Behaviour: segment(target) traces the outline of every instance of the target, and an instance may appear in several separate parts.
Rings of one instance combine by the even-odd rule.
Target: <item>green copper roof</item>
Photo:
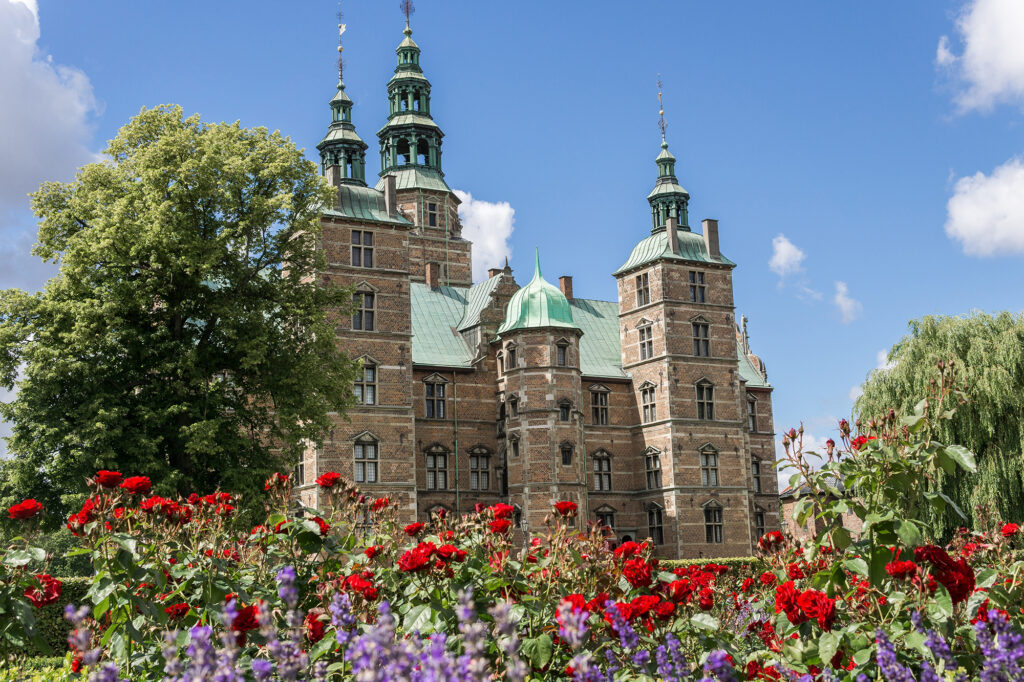
[[[341,103],[345,103],[352,104],[353,102],[349,96],[345,92],[345,87],[343,83],[339,81],[336,94],[330,99],[330,104]]]
[[[581,374],[588,377],[625,379],[629,376],[621,369],[621,344],[618,323],[619,306],[617,302],[580,299],[573,299],[570,303],[573,319],[583,332],[580,342]]]
[[[333,142],[348,142],[361,143],[365,149],[367,146],[355,131],[354,126],[336,123],[332,124],[324,138],[316,145],[319,150],[324,145]]]
[[[338,204],[335,208],[323,211],[326,216],[338,216],[372,221],[411,224],[408,220],[400,215],[392,217],[388,215],[385,205],[383,193],[374,189],[356,185],[343,184],[338,187]]]
[[[500,334],[519,329],[551,327],[580,328],[574,321],[568,301],[559,289],[543,279],[540,266],[538,249],[534,276],[530,282],[515,293],[508,304],[504,322],[496,332]]]
[[[468,289],[460,287],[443,287],[431,288],[425,284],[413,282],[411,286],[412,356],[413,364],[460,368],[467,368],[471,366],[473,355],[457,328],[466,310]]]
[[[740,378],[746,382],[746,387],[763,388],[771,388],[771,386],[755,365],[751,357],[743,353],[742,344],[737,343],[737,350]]]
[[[677,230],[679,242],[679,253],[672,253],[669,247],[667,231],[662,230],[639,242],[634,248],[626,262],[613,274],[617,275],[627,271],[661,259],[677,261],[686,261],[733,266],[736,264],[723,256],[714,259],[708,255],[705,246],[703,236],[686,230]]]
[[[419,112],[406,112],[393,117],[378,131],[378,135],[390,128],[406,125],[416,125],[421,127],[425,127],[439,129],[439,126],[428,116]]]
[[[674,182],[659,182],[647,197],[649,201],[650,199],[665,195],[670,195],[683,194],[689,197],[689,193],[682,187],[678,183],[673,181]]]
[[[386,173],[396,175],[396,190],[413,189],[419,189],[452,192],[445,182],[442,175],[434,169],[421,166],[400,166],[388,170]],[[379,192],[384,190],[384,180],[380,179],[375,187]]]
[[[460,332],[471,328],[479,324],[481,311],[488,305],[492,293],[500,281],[501,277],[495,276],[475,285],[468,290],[467,305],[464,314],[457,327]]]

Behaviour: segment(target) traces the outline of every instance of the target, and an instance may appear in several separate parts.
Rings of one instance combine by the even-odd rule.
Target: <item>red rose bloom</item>
[[[907,560],[908,561],[894,561],[887,564],[885,568],[888,574],[893,578],[897,580],[905,580],[914,577],[917,573],[918,566],[915,562]]]
[[[858,450],[867,442],[872,440],[876,440],[876,436],[866,436],[862,435],[853,439],[851,443],[852,450]]]
[[[456,547],[450,544],[444,544],[437,548],[436,554],[440,556],[447,561],[463,562],[467,556],[467,552]]]
[[[490,529],[493,534],[502,534],[507,532],[512,526],[512,522],[505,518],[497,518],[490,523]]]
[[[658,604],[659,600],[658,596],[648,595],[643,595],[635,598],[629,603],[635,616],[644,616]]]
[[[759,539],[758,544],[760,549],[767,552],[773,551],[779,548],[785,544],[785,538],[780,531],[772,531],[765,534]]]
[[[802,593],[797,600],[797,604],[808,620],[816,620],[820,627],[825,630],[831,630],[835,615],[835,600],[830,598],[823,592],[817,590],[809,589]]]
[[[185,603],[179,603],[168,606],[164,610],[170,620],[175,620],[184,616],[189,610],[189,605]]]
[[[25,590],[24,595],[37,609],[55,602],[60,598],[62,591],[62,585],[61,581],[46,574],[38,574],[34,577],[39,586],[37,587],[30,587]]]
[[[373,545],[366,548],[364,551],[365,556],[370,560],[374,559],[382,550],[382,546],[378,545]]]
[[[327,472],[315,479],[315,483],[322,488],[327,489],[333,488],[341,478],[340,474],[336,472]]]
[[[316,516],[311,519],[319,528],[319,534],[322,536],[326,536],[330,529],[330,525],[326,521],[320,517]]]
[[[236,640],[239,646],[244,645],[246,637],[246,632],[259,628],[257,604],[252,604],[239,609],[232,622],[231,629],[237,633]]]
[[[1003,537],[1011,537],[1015,535],[1019,532],[1020,528],[1018,524],[1014,523],[1008,523],[1001,527],[1001,533]]]
[[[623,575],[630,584],[634,587],[645,587],[650,585],[652,581],[652,569],[651,565],[641,558],[634,558],[626,561],[623,566]]]
[[[747,577],[743,582],[741,586],[741,591],[745,594],[749,593],[753,587],[755,583],[754,579]]]
[[[287,486],[290,478],[288,474],[284,474],[279,472],[275,472],[265,481],[265,490],[270,490],[273,488],[283,488]]]
[[[498,503],[490,507],[495,519],[508,519],[514,512],[514,507],[510,505],[502,503]]]
[[[963,558],[957,560],[949,567],[940,568],[933,571],[934,578],[946,588],[950,594],[953,604],[957,604],[966,600],[975,589],[975,576],[973,570]]]
[[[416,548],[406,551],[398,560],[397,564],[400,570],[404,572],[417,572],[429,567],[432,556],[437,548],[433,543],[427,542],[421,542]]]
[[[714,607],[714,592],[709,588],[703,588],[699,594],[699,600],[698,604],[701,610],[707,611]]]
[[[561,516],[566,517],[576,516],[578,510],[578,506],[575,502],[569,501],[560,501],[554,504],[554,508]]]
[[[106,488],[115,488],[122,482],[123,478],[122,473],[114,471],[102,470],[96,473],[94,480],[99,486]]]
[[[768,572],[763,572],[759,578],[759,581],[762,585],[767,587],[773,585],[777,582],[777,577],[774,573]]]
[[[376,512],[381,511],[385,509],[389,506],[390,502],[389,498],[385,497],[375,499],[371,506],[371,511]]]
[[[776,587],[775,607],[775,613],[785,612],[791,623],[799,625],[807,620],[798,607],[797,602],[800,596],[800,592],[795,587],[793,581],[788,581]]]
[[[304,623],[306,636],[310,643],[314,644],[322,640],[326,631],[326,624],[315,611],[311,611],[305,615]]]
[[[418,522],[407,525],[404,529],[405,534],[410,537],[414,537],[425,527],[425,523],[421,522]]]
[[[42,504],[35,500],[30,498],[25,500],[10,507],[8,511],[11,519],[23,520],[32,518],[42,513],[44,508]]]
[[[639,555],[644,548],[646,543],[642,545],[633,541],[626,541],[614,550],[615,559],[621,559]]]
[[[656,616],[661,620],[669,620],[673,617],[675,610],[675,604],[670,601],[662,601],[655,606],[653,610]]]
[[[121,483],[120,487],[132,494],[142,495],[146,494],[150,491],[152,486],[149,477],[143,476],[134,476],[126,479]]]

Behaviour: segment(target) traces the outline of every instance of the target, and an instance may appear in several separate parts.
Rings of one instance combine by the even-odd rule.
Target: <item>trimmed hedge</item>
[[[762,559],[752,556],[744,557],[709,558],[693,559],[667,560],[662,560],[658,563],[661,569],[670,571],[678,567],[694,565],[702,565],[711,563],[728,566],[731,568],[740,568],[748,566],[754,569],[761,570],[764,565]]]
[[[34,611],[37,630],[50,647],[50,651],[23,650],[11,651],[0,647],[0,658],[6,658],[15,655],[27,655],[37,657],[27,660],[36,661],[48,661],[53,656],[62,657],[68,650],[67,637],[71,626],[64,616],[64,607],[68,604],[80,606],[86,603],[86,594],[91,583],[91,578],[72,577],[70,578],[60,578],[62,585],[61,599],[55,603]],[[22,669],[28,670],[23,663]]]
[[[24,658],[11,661],[5,661],[0,670],[0,682],[55,682],[59,680],[70,680],[74,677],[70,670],[65,657],[38,657],[34,658]]]

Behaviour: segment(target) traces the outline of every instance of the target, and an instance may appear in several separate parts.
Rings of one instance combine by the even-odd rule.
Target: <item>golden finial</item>
[[[664,144],[666,140],[666,130],[667,126],[664,117],[664,113],[662,97],[662,86],[663,86],[660,73],[658,76],[657,86],[658,88],[659,114],[659,128],[661,133],[662,143]]]
[[[341,3],[339,0],[338,5],[338,11],[337,15],[338,19],[338,45],[337,49],[338,53],[338,62],[339,82],[343,81],[343,61],[342,54],[343,52],[342,37],[346,29],[346,24],[342,23],[343,15],[341,9]]]
[[[401,11],[404,13],[406,22],[406,30],[410,30],[410,17],[415,11],[415,9],[412,0],[403,0],[400,5]]]

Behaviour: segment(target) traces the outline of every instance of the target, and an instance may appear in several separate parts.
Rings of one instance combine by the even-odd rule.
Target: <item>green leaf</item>
[[[309,654],[310,662],[314,662],[327,653],[333,650],[337,644],[333,634],[328,634],[310,650]]]
[[[953,616],[953,604],[949,593],[944,588],[940,587],[933,596],[932,600],[927,604],[926,610],[932,621],[939,623],[943,623]]]
[[[990,588],[999,578],[999,572],[993,568],[984,568],[977,573],[976,580],[976,588]]]
[[[10,550],[5,556],[3,562],[5,565],[13,567],[20,567],[26,565],[32,561],[32,556],[30,552],[26,550]]]
[[[847,559],[843,561],[843,566],[852,572],[867,578],[869,575],[868,563],[863,558],[853,558],[851,559]]]
[[[409,632],[427,632],[426,628],[432,623],[432,608],[430,604],[416,604],[405,615],[403,619],[403,629]]]
[[[927,655],[929,652],[928,648],[925,644],[926,638],[924,634],[916,631],[912,631],[905,636],[905,642],[908,647],[915,649],[922,654]]]
[[[948,445],[944,447],[944,452],[952,458],[963,469],[971,473],[977,473],[977,468],[975,455],[967,449],[959,445]]]
[[[831,632],[826,632],[821,635],[818,640],[818,649],[819,655],[822,665],[828,665],[838,650],[841,643],[841,638],[838,634]]]
[[[533,668],[539,670],[544,668],[550,663],[553,651],[553,642],[551,636],[545,633],[533,638],[524,640],[521,646],[521,650]]]
[[[710,631],[718,630],[719,626],[719,620],[707,613],[697,613],[690,618],[690,622],[698,628]]]
[[[922,536],[915,522],[908,520],[896,522],[895,526],[897,534],[907,547],[917,547],[922,544]]]

